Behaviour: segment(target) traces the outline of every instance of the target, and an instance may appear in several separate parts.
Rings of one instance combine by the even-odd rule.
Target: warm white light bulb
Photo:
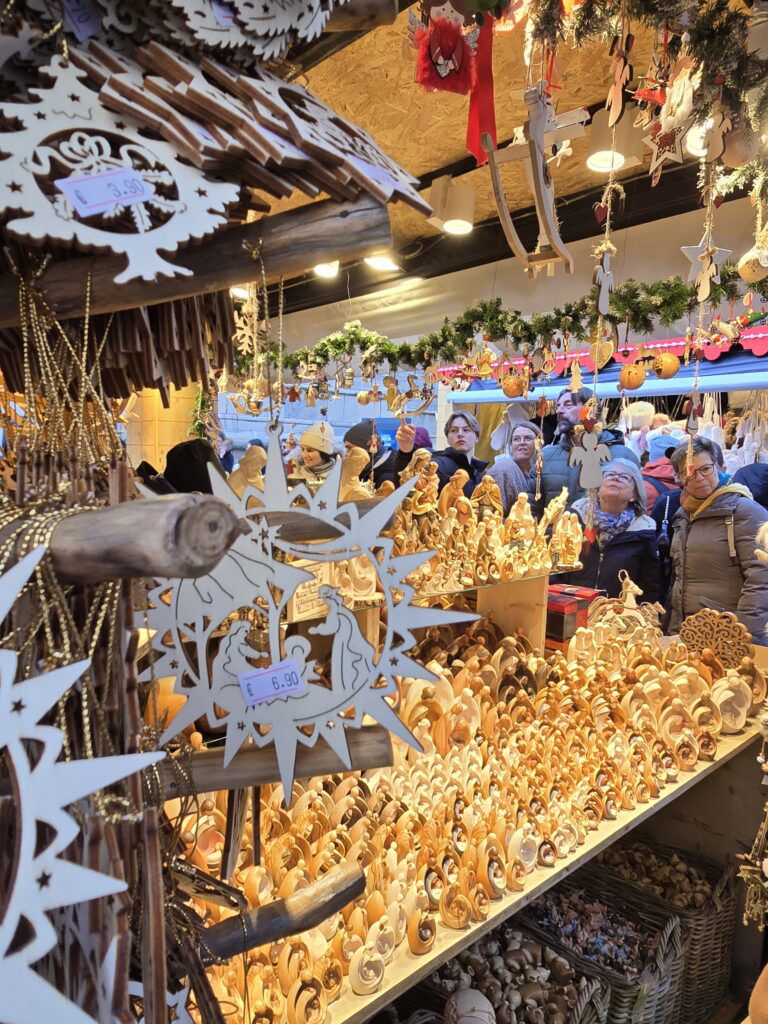
[[[614,150],[601,150],[589,155],[586,162],[588,168],[597,173],[610,173],[611,170],[618,170],[622,168],[625,162],[624,155]]]
[[[466,220],[459,218],[455,218],[444,222],[443,228],[446,233],[454,235],[465,235],[470,233],[473,229],[473,224]]]
[[[333,278],[337,276],[339,269],[339,260],[334,260],[334,261],[317,264],[314,268],[314,272],[318,277],[325,278]]]
[[[373,269],[379,271],[396,271],[401,268],[395,263],[391,257],[387,255],[378,255],[364,258],[364,262]]]
[[[705,156],[707,152],[708,144],[707,136],[709,131],[713,125],[713,119],[709,118],[702,123],[694,124],[687,133],[685,145],[687,152],[691,155],[698,158]]]
[[[247,300],[249,296],[248,288],[244,286],[236,286],[230,288],[230,294],[232,298],[243,301]]]

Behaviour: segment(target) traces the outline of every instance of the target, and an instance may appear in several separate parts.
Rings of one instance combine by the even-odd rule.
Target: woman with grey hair
[[[768,511],[754,501],[746,486],[733,482],[719,469],[716,446],[708,439],[697,436],[675,449],[670,456],[676,476],[681,485],[680,507],[674,519],[674,534],[670,551],[673,569],[670,631],[677,631],[683,619],[706,607],[735,613],[757,643],[764,644],[768,609],[768,566],[755,555],[755,538],[758,530],[768,519]]]
[[[519,493],[526,491],[528,476],[535,462],[537,440],[542,436],[540,428],[534,423],[526,420],[508,422],[503,438],[499,437],[500,427],[495,431],[491,443],[495,447],[494,437],[503,440],[503,450],[487,473],[498,484],[501,495],[505,514],[507,516]]]
[[[657,601],[660,584],[660,568],[654,519],[645,514],[646,500],[645,488],[639,467],[628,459],[616,458],[604,465],[592,524],[588,523],[589,496],[577,500],[572,507],[585,526],[593,526],[594,540],[585,539],[581,556],[583,569],[568,575],[568,581],[604,591],[612,598],[619,597],[621,590],[620,574],[623,569],[643,592],[643,600],[649,602]]]
[[[440,489],[441,491],[458,469],[465,470],[469,477],[463,489],[464,496],[470,497],[488,467],[488,463],[474,457],[474,450],[480,436],[480,425],[475,416],[469,412],[457,411],[448,417],[444,429],[448,445],[444,450],[434,452],[431,458],[437,465]],[[396,475],[406,469],[411,459],[414,448],[415,427],[403,421],[396,434],[398,450],[395,462],[395,471]]]

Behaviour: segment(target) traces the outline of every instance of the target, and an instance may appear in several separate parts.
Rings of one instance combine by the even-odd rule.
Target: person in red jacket
[[[647,512],[651,513],[658,498],[671,491],[678,491],[680,486],[675,476],[674,469],[670,460],[665,454],[668,450],[677,446],[685,441],[685,434],[677,428],[666,425],[649,432],[646,438],[649,454],[649,460],[642,469],[642,473],[647,501]]]

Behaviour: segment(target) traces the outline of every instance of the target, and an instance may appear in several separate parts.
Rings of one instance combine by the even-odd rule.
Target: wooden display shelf
[[[451,929],[441,924],[438,917],[436,940],[432,950],[428,955],[417,956],[401,945],[386,968],[383,985],[377,992],[368,996],[357,996],[349,992],[329,1007],[329,1024],[362,1024],[435,970],[547,890],[704,779],[756,741],[760,734],[758,723],[750,722],[742,733],[721,739],[715,761],[700,764],[696,771],[683,775],[678,782],[668,785],[659,798],[632,810],[621,812],[615,821],[602,821],[597,829],[589,833],[585,843],[552,869],[538,868],[528,874],[526,891],[509,895],[491,903],[490,913],[487,919],[460,931]]]

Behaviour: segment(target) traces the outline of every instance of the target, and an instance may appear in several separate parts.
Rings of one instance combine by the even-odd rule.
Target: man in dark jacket
[[[586,387],[575,393],[566,388],[557,396],[556,405],[558,424],[555,442],[542,448],[541,498],[538,502],[535,498],[537,483],[536,461],[528,477],[527,488],[532,512],[539,518],[549,501],[558,496],[564,487],[568,487],[568,505],[572,504],[586,492],[579,485],[580,466],[569,466],[569,458],[573,443],[574,427],[579,424],[581,409],[593,396],[592,391]],[[622,432],[612,429],[601,431],[599,442],[609,447],[611,459],[618,458],[628,459],[639,466],[638,457],[623,443],[624,439]]]
[[[457,412],[449,416],[444,427],[448,446],[445,450],[432,453],[432,460],[437,464],[440,490],[445,486],[457,470],[462,469],[468,473],[469,478],[463,489],[465,496],[470,497],[488,467],[488,463],[474,458],[474,450],[480,435],[480,425],[475,416],[467,412]],[[396,455],[395,468],[397,474],[408,466],[414,449],[415,427],[403,422],[395,434],[399,449]]]
[[[373,466],[369,463],[359,474],[359,479],[364,482],[369,480],[373,471],[373,481],[375,489],[385,481],[389,481],[397,485],[398,480],[395,474],[395,463],[396,453],[391,449],[383,445],[376,428],[375,420],[366,419],[349,428],[342,439],[348,452],[351,447],[359,447],[371,453]]]
[[[768,464],[754,463],[742,467],[733,476],[732,483],[741,484],[747,487],[751,493],[754,501],[768,510]]]

